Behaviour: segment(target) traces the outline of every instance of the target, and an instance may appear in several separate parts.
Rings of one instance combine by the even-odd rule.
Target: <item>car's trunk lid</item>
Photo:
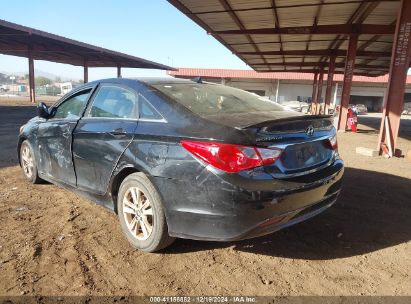
[[[256,146],[270,148],[279,148],[283,150],[281,158],[275,162],[275,164],[266,168],[269,173],[277,177],[287,177],[293,175],[307,174],[307,173],[329,165],[335,154],[330,144],[330,138],[336,135],[332,123],[331,116],[317,115],[303,115],[289,111],[276,111],[278,112],[254,113],[250,113],[238,115],[219,115],[219,117],[212,117],[216,122],[242,130]]]

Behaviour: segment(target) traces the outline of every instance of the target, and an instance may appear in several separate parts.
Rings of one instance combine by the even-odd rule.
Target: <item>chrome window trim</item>
[[[132,118],[114,117],[90,117],[84,116],[80,119],[85,120],[119,120],[134,121],[138,121],[138,118]]]
[[[130,121],[134,121],[139,122],[137,121],[148,122],[152,122],[167,123],[168,121],[163,118],[164,119],[158,120],[154,119],[134,118],[127,118],[117,117],[119,118],[113,117],[83,117],[80,119],[85,120],[121,120]]]
[[[288,147],[289,146],[301,144],[312,142],[321,141],[327,139],[329,139],[335,136],[334,132],[333,134],[329,134],[313,139],[309,137],[302,141],[297,142],[293,143],[275,144],[269,146],[266,148],[277,148],[284,149]]]
[[[168,122],[165,118],[159,119],[154,119],[142,118],[140,119],[139,120],[139,121],[146,122],[151,122],[164,123],[168,123]]]

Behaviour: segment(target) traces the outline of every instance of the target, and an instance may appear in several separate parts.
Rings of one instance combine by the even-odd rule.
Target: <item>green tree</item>
[[[35,85],[38,86],[50,85],[52,83],[51,79],[47,78],[48,77],[39,76],[35,78]]]

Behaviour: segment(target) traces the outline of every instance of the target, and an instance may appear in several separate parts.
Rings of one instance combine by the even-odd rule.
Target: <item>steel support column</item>
[[[321,106],[321,101],[323,84],[324,74],[324,69],[321,69],[319,75],[319,77],[317,85],[317,93],[315,107],[315,111],[312,113],[315,114],[319,114]]]
[[[335,85],[333,100],[333,107],[335,111],[336,108],[337,101],[338,89],[338,82],[336,82]]]
[[[30,101],[31,103],[35,103],[35,83],[34,66],[34,62],[31,47],[29,47],[28,50],[28,55],[29,73],[29,79]]]
[[[316,100],[317,92],[317,86],[318,76],[318,72],[316,72],[314,73],[313,86],[311,102],[311,114],[314,114],[313,109],[314,111],[315,98]]]
[[[121,72],[121,65],[119,65],[121,64],[117,65],[117,78],[121,78],[122,77]]]
[[[324,114],[328,114],[328,110],[330,105],[331,99],[332,90],[333,86],[333,80],[334,76],[335,64],[336,57],[335,56],[331,56],[330,59],[327,77],[326,91],[325,94],[325,101]]]
[[[88,65],[86,60],[84,60],[84,64],[83,65],[84,69],[83,73],[84,71],[83,78],[83,82],[86,83],[88,82]]]
[[[407,72],[410,64],[411,54],[411,1],[407,0],[402,0],[400,9],[398,14],[396,28],[394,37],[388,84],[384,100],[383,112],[377,149],[381,152],[381,147],[384,142],[387,142],[388,148],[395,156],[395,151],[403,106],[406,82]],[[386,118],[388,118],[388,130],[385,128],[386,124]]]
[[[345,131],[346,127],[348,110],[353,75],[355,63],[356,54],[358,39],[358,34],[352,34],[349,39],[349,43],[346,57],[346,61],[344,73],[343,87],[342,90],[341,103],[338,124],[338,130]]]
[[[275,96],[275,102],[278,103],[279,91],[280,83],[280,79],[277,79],[276,93]]]

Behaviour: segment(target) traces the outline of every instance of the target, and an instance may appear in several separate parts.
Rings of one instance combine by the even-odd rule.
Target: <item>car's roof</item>
[[[135,78],[113,78],[101,79],[89,82],[81,85],[75,88],[76,91],[83,89],[83,88],[92,86],[98,83],[111,83],[126,84],[130,84],[130,82],[136,82],[143,83],[148,85],[165,84],[193,84],[201,82],[201,81],[177,78],[167,77],[139,77]],[[215,84],[213,83],[203,82],[209,84]]]
[[[137,77],[135,78],[112,78],[97,80],[94,82],[101,82],[99,83],[109,82],[113,82],[118,83],[134,81],[140,82],[151,85],[157,84],[172,83],[195,83],[194,81],[186,79],[175,78],[169,77]]]

